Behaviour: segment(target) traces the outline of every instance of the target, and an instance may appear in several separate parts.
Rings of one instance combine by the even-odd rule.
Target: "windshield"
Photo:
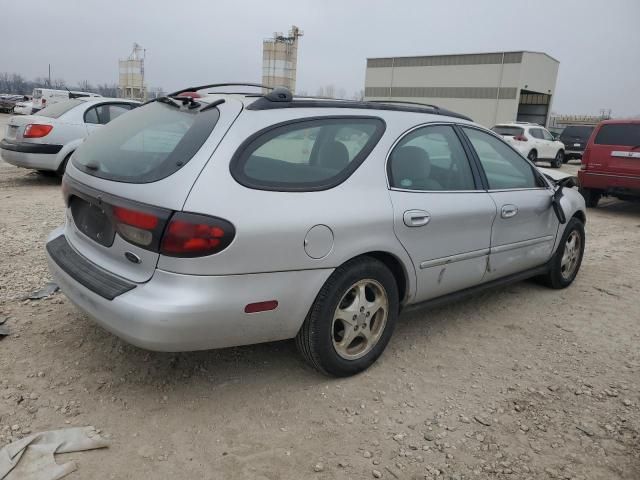
[[[158,102],[153,102],[121,116],[91,135],[78,149],[73,158],[73,164],[87,174],[106,179],[130,183],[147,183],[159,180],[176,172],[192,158],[209,136],[220,116],[217,107],[204,111],[179,109],[174,106]]]
[[[493,126],[492,130],[496,133],[503,136],[514,136],[522,135],[524,132],[523,128],[510,126],[498,126]]]
[[[582,139],[586,141],[589,137],[593,131],[594,127],[592,126],[569,126],[565,128],[559,138],[577,138]]]
[[[42,96],[42,90],[40,89],[34,89],[33,91],[33,95],[32,95],[34,99],[40,99]]]
[[[53,104],[41,110],[36,113],[40,116],[51,118],[58,118],[62,115],[83,102],[79,100],[68,100]]]

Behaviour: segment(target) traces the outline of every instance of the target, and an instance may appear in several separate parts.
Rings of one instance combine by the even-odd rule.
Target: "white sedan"
[[[12,116],[9,120],[5,137],[0,143],[0,156],[7,162],[15,166],[63,174],[68,160],[77,147],[94,131],[119,116],[140,105],[137,101],[124,99],[87,97],[68,100],[52,105],[40,111],[35,115]]]
[[[32,111],[33,107],[33,101],[29,100],[27,101],[17,102],[12,112],[16,115],[30,115]]]

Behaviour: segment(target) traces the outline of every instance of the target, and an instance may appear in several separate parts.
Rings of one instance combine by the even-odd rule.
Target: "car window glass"
[[[463,127],[480,160],[488,181],[490,189],[517,189],[538,187],[537,178],[531,165],[500,139],[492,135],[474,128]]]
[[[530,135],[537,139],[542,139],[543,137],[540,129],[534,128],[529,130]]]
[[[131,108],[129,105],[125,104],[111,104],[113,105],[109,105],[109,121],[111,121],[123,114],[129,111]]]
[[[97,110],[95,107],[90,109],[84,114],[85,123],[94,124],[98,124],[100,123],[98,117]]]
[[[554,139],[552,135],[546,130],[543,129],[542,131],[541,129],[544,139],[548,141],[553,141]]]
[[[632,147],[640,145],[640,123],[636,124],[630,124],[605,124],[599,129],[594,142],[595,144],[625,146]]]
[[[58,118],[73,108],[83,103],[83,101],[79,100],[65,100],[48,106],[37,112],[37,116],[42,116],[50,118]]]
[[[255,188],[282,190],[297,190],[330,188],[342,181],[353,172],[369,153],[381,136],[384,126],[381,120],[373,118],[335,118],[297,122],[270,129],[250,141],[249,145],[239,151],[232,165],[232,173],[240,183]]]
[[[418,129],[408,134],[399,142],[390,155],[388,167],[389,181],[391,187],[413,190],[435,191],[474,190],[475,186],[473,175],[469,162],[461,143],[452,127],[444,125],[436,125]]]

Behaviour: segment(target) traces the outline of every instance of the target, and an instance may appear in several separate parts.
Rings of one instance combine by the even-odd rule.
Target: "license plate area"
[[[75,196],[70,199],[70,207],[73,219],[77,229],[92,240],[106,247],[111,247],[114,241],[115,235],[115,228],[110,216],[104,207],[79,197]]]
[[[19,126],[9,125],[7,128],[7,135],[6,135],[8,139],[14,139],[17,137],[18,127]]]

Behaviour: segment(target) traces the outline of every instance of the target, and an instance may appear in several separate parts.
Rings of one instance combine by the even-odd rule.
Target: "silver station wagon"
[[[157,351],[191,351],[295,338],[300,352],[312,366],[329,375],[346,376],[365,370],[380,356],[389,341],[400,311],[408,306],[437,304],[504,283],[537,277],[554,289],[570,286],[580,268],[585,243],[585,204],[569,180],[554,182],[490,130],[480,127],[465,116],[432,106],[390,102],[362,102],[293,97],[288,90],[278,88],[264,94],[210,92],[221,86],[237,90],[235,83],[193,87],[156,100],[123,115],[89,137],[72,156],[62,182],[67,222],[51,234],[46,247],[51,272],[68,298],[104,328],[134,345]]]

